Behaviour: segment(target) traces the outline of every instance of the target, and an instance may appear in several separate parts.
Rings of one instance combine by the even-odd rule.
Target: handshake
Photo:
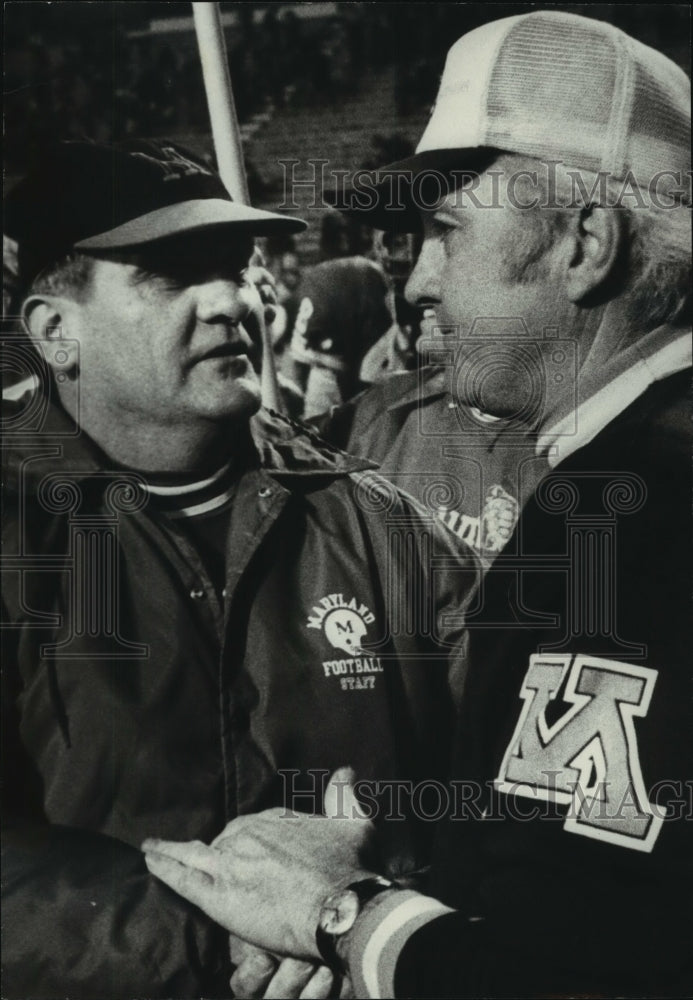
[[[237,997],[308,998],[353,997],[348,977],[325,965],[316,938],[316,929],[324,924],[324,901],[334,892],[362,879],[372,881],[378,877],[363,867],[363,859],[372,849],[374,825],[364,818],[352,789],[353,771],[345,768],[334,772],[325,792],[325,816],[300,816],[279,807],[231,821],[210,846],[197,841],[183,843],[149,839],[141,845],[149,871],[231,933],[231,957],[236,969],[230,983]],[[337,943],[335,958],[342,947]]]

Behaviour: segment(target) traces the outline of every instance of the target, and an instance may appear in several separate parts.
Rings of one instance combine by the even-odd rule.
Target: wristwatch
[[[345,888],[336,891],[326,898],[321,907],[316,934],[316,942],[318,950],[326,965],[333,970],[343,973],[347,970],[337,950],[338,943],[353,927],[359,914],[366,903],[382,892],[396,888],[396,884],[380,876],[374,876],[350,884]]]

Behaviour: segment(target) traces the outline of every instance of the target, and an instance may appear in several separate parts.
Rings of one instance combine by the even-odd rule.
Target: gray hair
[[[32,279],[25,296],[43,294],[62,295],[80,301],[84,299],[89,289],[94,268],[94,258],[84,253],[73,251],[64,257],[48,266]]]
[[[624,205],[623,185],[609,178],[604,185],[594,184],[598,176],[578,171],[568,171],[562,166],[551,174],[551,185],[545,163],[518,156],[507,156],[514,166],[532,173],[532,193],[537,204],[529,208],[511,207],[522,219],[517,238],[508,245],[504,261],[508,278],[523,283],[531,282],[542,274],[545,254],[567,228],[571,213],[598,204],[605,204],[621,214],[624,222],[623,255],[606,291],[613,295],[622,289],[626,294],[628,315],[640,329],[651,329],[664,323],[680,324],[691,320],[691,215],[689,206],[682,201],[663,204],[639,193],[640,202],[634,206]],[[600,198],[593,197],[598,186]]]

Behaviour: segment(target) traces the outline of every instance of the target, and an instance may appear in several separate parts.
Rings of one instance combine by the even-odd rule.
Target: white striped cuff
[[[430,921],[453,911],[434,899],[409,890],[401,890],[386,895],[372,907],[367,908],[354,927],[349,945],[349,968],[354,990],[354,997],[377,999],[394,997],[394,980],[397,961],[404,946],[413,933]]]

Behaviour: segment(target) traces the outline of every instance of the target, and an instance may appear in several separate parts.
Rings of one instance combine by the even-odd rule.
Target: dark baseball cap
[[[175,235],[209,229],[233,228],[250,237],[298,232],[307,227],[303,220],[253,208],[233,201],[217,173],[192,152],[165,139],[160,140],[134,140],[112,145],[83,141],[61,142],[48,149],[8,194],[4,203],[4,233],[17,243],[20,282],[25,285],[44,268],[74,249],[93,252],[135,247]]]

